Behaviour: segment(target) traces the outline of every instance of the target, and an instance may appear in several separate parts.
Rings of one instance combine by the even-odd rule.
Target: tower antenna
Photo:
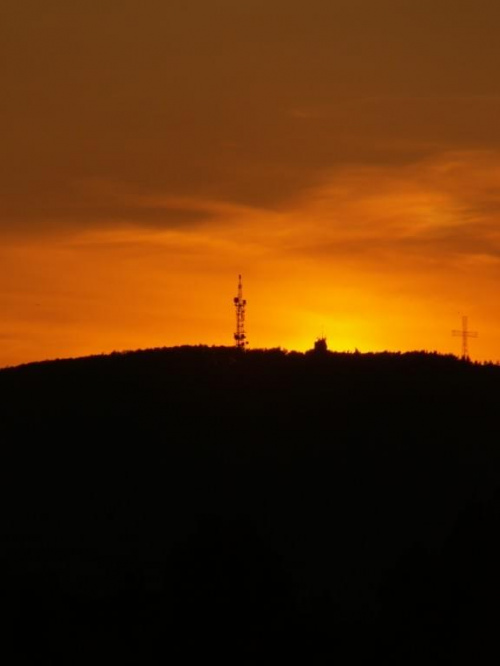
[[[236,348],[244,350],[248,344],[245,332],[245,320],[246,300],[243,299],[242,276],[239,274],[238,289],[238,294],[233,300],[236,311],[236,331],[234,335],[235,344]]]
[[[468,330],[468,317],[463,315],[462,320],[462,330],[453,330],[452,333],[453,336],[460,336],[462,339],[462,360],[470,360],[468,346],[468,338],[478,338],[478,332]]]

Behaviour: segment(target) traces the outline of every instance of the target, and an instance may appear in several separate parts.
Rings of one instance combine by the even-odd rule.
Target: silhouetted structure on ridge
[[[460,336],[462,339],[462,360],[470,360],[468,346],[468,338],[478,338],[478,332],[468,330],[468,317],[463,315],[462,320],[462,330],[453,330],[452,333],[453,336]]]
[[[314,344],[314,346],[313,351],[318,354],[323,354],[327,352],[328,350],[326,337],[322,336],[318,338],[317,338]]]
[[[243,299],[242,276],[239,274],[238,289],[238,295],[233,299],[236,310],[236,331],[234,334],[236,348],[241,349],[245,349],[248,343],[246,337],[244,325],[245,325],[245,320],[246,300]]]

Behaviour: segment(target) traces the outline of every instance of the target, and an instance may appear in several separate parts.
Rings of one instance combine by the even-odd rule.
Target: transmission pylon
[[[458,336],[462,338],[462,360],[469,360],[469,356],[468,341],[469,338],[478,338],[478,332],[468,330],[468,317],[463,315],[462,320],[462,330],[453,330],[452,333],[453,336]]]
[[[243,299],[242,276],[239,274],[238,289],[238,294],[233,300],[236,311],[236,332],[234,333],[234,337],[236,348],[244,350],[248,343],[246,337],[244,325],[245,325],[245,320],[246,300]]]

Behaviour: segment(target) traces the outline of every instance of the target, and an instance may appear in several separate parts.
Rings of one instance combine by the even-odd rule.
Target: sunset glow
[[[8,127],[0,186],[0,362],[2,366],[42,359],[181,344],[231,345],[234,328],[233,300],[239,272],[244,276],[249,346],[309,350],[318,336],[325,335],[332,351],[426,350],[460,354],[460,340],[450,336],[465,314],[480,337],[469,344],[472,359],[500,361],[500,317],[496,305],[500,275],[500,173],[498,4],[492,3],[360,1],[170,3],[125,1],[119,5],[105,0],[97,8],[22,0],[2,8],[2,75],[7,84],[3,126]]]

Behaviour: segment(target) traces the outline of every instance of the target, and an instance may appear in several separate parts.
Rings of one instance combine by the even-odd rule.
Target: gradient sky
[[[249,346],[306,350],[324,333],[332,350],[426,350],[460,354],[460,339],[450,336],[465,314],[480,337],[470,343],[473,360],[500,360],[500,315],[498,303],[500,267],[500,4],[495,0],[67,0],[2,0],[0,7],[0,59],[2,148],[0,195],[0,365],[118,350],[185,344],[232,344],[237,275],[244,274]]]

